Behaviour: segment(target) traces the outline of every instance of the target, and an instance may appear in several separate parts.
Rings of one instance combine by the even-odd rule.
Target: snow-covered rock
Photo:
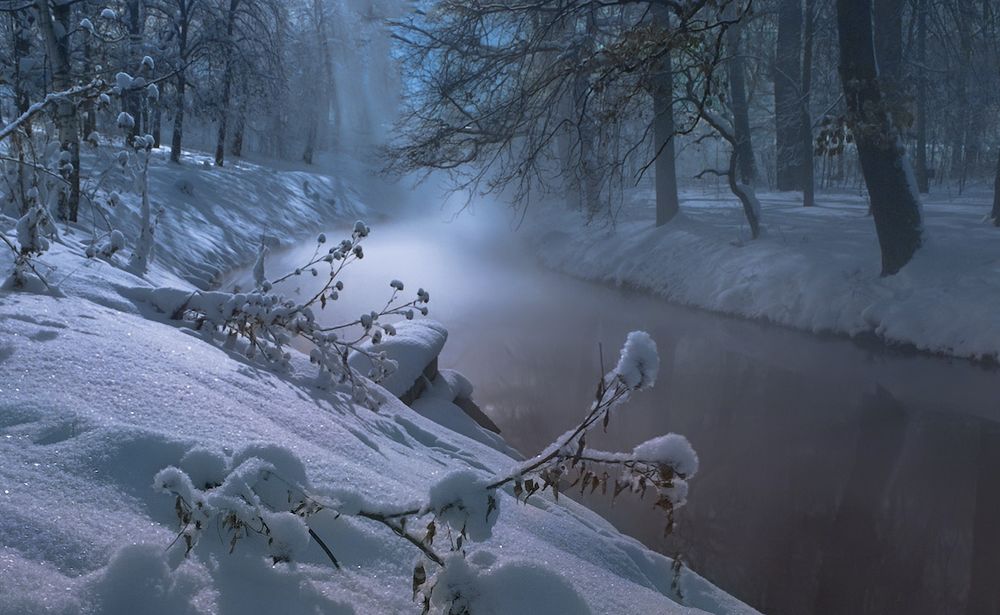
[[[432,379],[436,374],[436,361],[447,340],[447,330],[442,324],[435,321],[425,319],[401,322],[395,325],[396,335],[384,337],[377,345],[366,341],[363,347],[366,351],[384,353],[388,360],[396,364],[395,369],[379,383],[396,397],[405,398],[413,390],[416,383],[426,375]],[[369,357],[361,353],[353,353],[349,358],[350,366],[365,376],[373,369],[373,363]],[[404,401],[410,401],[418,395],[420,391],[416,391]]]

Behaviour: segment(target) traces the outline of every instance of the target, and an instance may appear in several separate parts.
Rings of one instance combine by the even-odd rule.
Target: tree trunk
[[[182,144],[184,125],[185,102],[186,80],[185,72],[182,70],[177,74],[176,93],[177,98],[173,124],[173,128],[171,138],[171,146],[170,161],[179,164],[182,150]]]
[[[307,137],[302,159],[305,164],[309,165],[313,165],[317,136],[317,130],[315,116],[315,112],[313,112],[307,131]]]
[[[656,226],[662,226],[675,217],[679,210],[679,204],[676,174],[674,137],[675,123],[673,108],[674,100],[673,78],[670,51],[664,55],[655,77],[653,97],[654,105],[655,189],[656,199]],[[657,26],[665,29],[669,27],[669,19],[667,11],[661,8],[653,8]]]
[[[1000,148],[998,148],[998,158],[994,182],[994,188],[993,203],[991,217],[994,225],[1000,228]]]
[[[927,0],[917,0],[916,12],[917,28],[917,62],[918,68],[916,106],[916,137],[917,141],[916,150],[916,178],[919,192],[925,194],[929,192],[928,164],[927,159],[927,147],[926,54],[926,44],[927,32],[926,28]]]
[[[158,149],[161,145],[162,109],[158,101],[156,101],[154,107],[151,112],[151,135],[153,138],[153,147]]]
[[[804,190],[805,163],[802,150],[802,107],[803,89],[800,82],[803,72],[800,54],[803,48],[802,26],[803,16],[801,0],[780,0],[778,7],[778,17],[776,51],[773,80],[774,84],[776,153],[776,186],[779,191]]]
[[[71,4],[50,4],[48,0],[36,0],[40,26],[52,67],[52,85],[57,92],[72,88],[72,72],[68,33],[71,31]],[[74,102],[63,98],[57,105],[57,121],[61,148],[69,154],[69,167],[62,167],[60,172],[69,185],[69,190],[60,194],[58,209],[58,216],[71,222],[77,222],[80,197],[80,154],[79,149],[80,131],[79,120]],[[62,37],[56,36],[57,27]]]
[[[87,139],[92,133],[96,132],[97,110],[95,101],[85,101],[82,106],[83,114],[83,122],[81,135],[83,139]],[[95,76],[93,56],[93,48],[90,35],[84,35],[82,49],[84,73],[86,79],[91,79]],[[83,10],[87,9],[85,4]]]
[[[882,257],[882,275],[894,275],[910,260],[922,242],[922,217],[919,199],[910,167],[879,84],[872,25],[872,0],[836,0],[840,57],[840,74],[846,101],[851,129],[855,139],[863,174],[868,190]]]
[[[244,139],[246,123],[245,109],[241,106],[236,117],[236,123],[230,152],[234,157],[239,158],[242,156],[242,151],[244,144]]]
[[[561,100],[559,118],[562,125],[557,136],[557,144],[563,196],[567,209],[574,211],[579,210],[581,204],[579,188],[577,177],[573,163],[573,136],[575,123],[574,96],[566,93]]]
[[[225,147],[228,130],[227,131],[228,116],[229,112],[228,108],[231,86],[230,79],[231,77],[229,68],[227,67],[222,90],[222,97],[220,103],[220,113],[217,137],[217,142],[215,156],[215,164],[220,167],[224,166],[225,156]]]
[[[728,28],[726,35],[730,58],[727,64],[727,73],[730,89],[730,101],[733,117],[733,125],[735,136],[734,150],[737,156],[737,165],[739,176],[738,181],[748,186],[754,186],[756,182],[756,169],[753,150],[749,117],[749,107],[746,94],[744,59],[742,55],[740,40],[740,27],[738,23]]]
[[[601,179],[599,175],[600,152],[597,146],[597,133],[599,128],[593,114],[582,101],[586,100],[591,87],[589,74],[578,74],[575,81],[575,97],[577,113],[577,126],[579,134],[582,201],[585,207],[588,219],[595,217],[600,208]],[[595,8],[591,8],[587,18],[587,32],[593,41],[597,31]]]
[[[224,166],[226,141],[227,137],[227,127],[229,111],[229,104],[231,95],[233,64],[231,47],[234,43],[233,37],[235,22],[235,15],[241,0],[230,0],[227,14],[225,64],[220,105],[220,112],[217,142],[215,156],[215,164],[220,167]]]
[[[317,16],[316,25],[317,46],[323,58],[324,78],[319,85],[321,100],[317,129],[317,141],[320,133],[319,128],[323,127],[322,134],[328,133],[331,104],[335,94],[334,89],[335,85],[333,62],[333,55],[330,48],[324,4],[321,0],[314,0],[313,5],[314,12]]]
[[[129,0],[126,4],[128,16],[128,63],[125,71],[132,75],[136,75],[141,65],[142,41],[142,29],[141,8],[139,0]],[[143,96],[141,91],[131,91],[124,94],[123,98],[125,109],[135,120],[130,132],[130,141],[144,131],[142,101]]]
[[[816,15],[815,0],[805,0],[805,14],[803,44],[802,77],[801,81],[802,95],[800,128],[801,132],[801,152],[803,163],[802,175],[803,187],[803,206],[810,207],[815,204],[815,184],[814,151],[811,110],[812,71]]]
[[[21,74],[22,61],[31,55],[33,38],[30,24],[25,11],[16,11],[11,13],[11,27],[14,38],[13,46],[14,90],[15,103],[17,107],[18,115],[25,113],[31,104],[25,85],[28,81],[26,76]],[[24,126],[24,132],[30,137],[32,133],[31,122],[27,121]]]
[[[904,0],[874,0],[874,30],[876,57],[880,80],[884,99],[890,102],[896,102],[902,85],[903,68],[902,57],[902,16]]]

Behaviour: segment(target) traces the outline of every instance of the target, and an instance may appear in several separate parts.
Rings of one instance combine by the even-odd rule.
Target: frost
[[[655,383],[659,367],[659,359],[656,344],[647,332],[640,331],[634,331],[629,333],[620,354],[620,358],[614,372],[627,387],[634,390],[640,390],[652,387]]]

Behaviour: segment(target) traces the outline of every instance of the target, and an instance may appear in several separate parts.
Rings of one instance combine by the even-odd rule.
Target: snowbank
[[[458,471],[471,480],[484,481],[516,463],[495,444],[464,436],[403,405],[388,391],[374,387],[382,401],[377,413],[355,404],[347,394],[316,387],[315,368],[302,353],[292,352],[291,370],[278,371],[230,352],[202,332],[180,327],[144,301],[159,295],[135,290],[150,286],[105,260],[82,258],[86,235],[79,229],[43,256],[62,295],[0,291],[0,579],[0,614],[76,613],[418,613],[410,591],[417,550],[382,525],[347,514],[361,506],[392,509],[426,504],[433,487]],[[485,542],[466,544],[468,560],[447,573],[476,581],[476,603],[489,613],[747,613],[754,612],[687,570],[681,579],[686,605],[680,605],[670,585],[672,561],[625,537],[597,515],[569,499],[537,495],[526,505],[500,490],[496,522]],[[255,221],[292,234],[292,223],[277,222],[293,206],[264,196],[247,202],[247,215],[237,224],[216,226],[237,204],[200,200],[173,209],[178,218],[188,217],[183,233],[159,232],[162,244],[150,278],[184,288],[180,277],[202,281],[216,265],[249,261],[253,250],[238,243],[256,235]],[[179,505],[167,488],[207,507],[240,509],[257,496],[279,502],[284,493],[307,492],[332,508],[310,517],[310,525],[340,561],[339,571],[292,514],[266,515],[272,541],[248,534],[230,552],[229,531],[215,524],[203,528],[199,547],[187,559],[178,521]],[[468,381],[440,373],[425,396],[427,405],[469,391]],[[249,171],[228,190],[245,196],[255,180]],[[161,182],[172,183],[171,176],[210,171],[164,170]],[[219,190],[207,177],[195,193]],[[10,254],[3,254],[0,267],[10,267]]]
[[[668,225],[655,229],[650,193],[642,192],[623,209],[617,229],[584,225],[574,214],[545,212],[536,219],[530,238],[545,265],[578,277],[647,290],[673,302],[750,318],[758,318],[812,332],[833,332],[851,335],[874,334],[888,343],[910,345],[924,351],[980,359],[997,359],[1000,347],[1000,232],[982,221],[990,206],[982,195],[951,200],[935,198],[925,200],[926,244],[897,276],[880,277],[880,257],[873,224],[861,197],[821,195],[818,207],[802,208],[794,195],[765,195],[761,197],[766,235],[750,242],[738,206],[727,195],[716,199],[702,194],[684,194],[682,213]]]
[[[153,150],[150,171],[151,209],[159,213],[154,249],[154,259],[159,261],[161,271],[169,271],[199,288],[212,288],[230,270],[253,262],[262,240],[272,247],[288,245],[319,229],[328,229],[335,223],[352,222],[369,214],[365,203],[373,200],[365,187],[372,184],[366,171],[346,161],[337,160],[338,175],[241,160],[230,161],[224,168],[215,167],[208,155],[185,153],[183,165],[168,163],[168,149]],[[140,234],[139,199],[132,184],[112,174],[105,182],[106,189],[116,195],[111,213],[118,228],[130,242]],[[89,219],[75,233],[79,241],[90,239]],[[81,206],[81,220],[90,217],[90,206],[85,204]]]

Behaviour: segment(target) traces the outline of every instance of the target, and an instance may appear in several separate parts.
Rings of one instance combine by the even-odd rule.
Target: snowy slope
[[[682,213],[668,225],[655,229],[651,193],[640,190],[623,210],[617,228],[595,225],[586,228],[574,214],[545,212],[534,224],[531,238],[544,264],[572,275],[650,291],[673,302],[746,317],[762,319],[808,331],[875,335],[887,342],[912,345],[926,351],[963,357],[995,359],[1000,351],[1000,319],[994,306],[1000,305],[1000,231],[982,221],[990,206],[982,195],[951,200],[939,198],[925,201],[926,244],[897,276],[880,278],[880,258],[873,222],[861,197],[846,195],[820,195],[818,207],[802,208],[793,194],[762,195],[765,236],[750,242],[740,210],[731,197],[691,193],[683,196]]]
[[[352,221],[369,215],[365,203],[389,198],[361,164],[346,157],[328,161],[339,172],[329,174],[299,168],[237,159],[220,168],[213,165],[208,155],[187,152],[181,165],[169,163],[167,149],[154,150],[150,173],[150,188],[153,211],[161,211],[157,227],[154,259],[160,259],[160,271],[170,271],[200,288],[213,286],[232,269],[253,261],[262,239],[272,248],[288,244],[339,221]],[[139,198],[133,185],[118,174],[111,174],[102,185],[106,191],[117,191],[122,202],[111,211],[116,226],[130,239],[139,236]],[[90,238],[90,205],[81,206],[81,228],[74,233],[80,241]],[[112,146],[101,146],[112,152]]]
[[[315,369],[303,355],[293,355],[291,373],[279,373],[230,353],[197,333],[177,326],[132,298],[148,283],[99,260],[81,259],[82,246],[71,237],[44,256],[64,296],[0,291],[0,551],[0,613],[416,613],[421,609],[411,601],[410,581],[418,550],[379,524],[321,511],[310,520],[344,566],[335,571],[316,543],[310,542],[293,563],[273,564],[249,538],[228,555],[222,528],[210,528],[203,539],[207,546],[184,559],[172,497],[153,490],[153,475],[170,465],[185,468],[194,477],[220,475],[250,457],[272,463],[281,479],[295,482],[319,498],[395,508],[426,501],[431,485],[455,469],[469,469],[485,477],[510,469],[516,462],[501,452],[442,427],[400,403],[384,389],[376,388],[383,402],[377,414],[351,402],[348,397],[314,387]],[[682,578],[687,607],[672,599],[670,561],[620,534],[598,516],[568,499],[534,495],[527,506],[504,493],[492,539],[468,546],[470,562],[480,571],[481,600],[497,613],[624,613],[753,612],[689,571]],[[174,282],[191,272],[189,261],[221,255],[237,263],[240,251],[202,243],[219,232],[207,218],[192,214],[183,238],[162,239],[173,255],[161,258],[152,278]],[[283,203],[260,200],[251,219],[266,220],[279,215]],[[238,231],[249,238],[255,232],[249,222]],[[8,269],[10,254],[2,255],[0,268]]]

